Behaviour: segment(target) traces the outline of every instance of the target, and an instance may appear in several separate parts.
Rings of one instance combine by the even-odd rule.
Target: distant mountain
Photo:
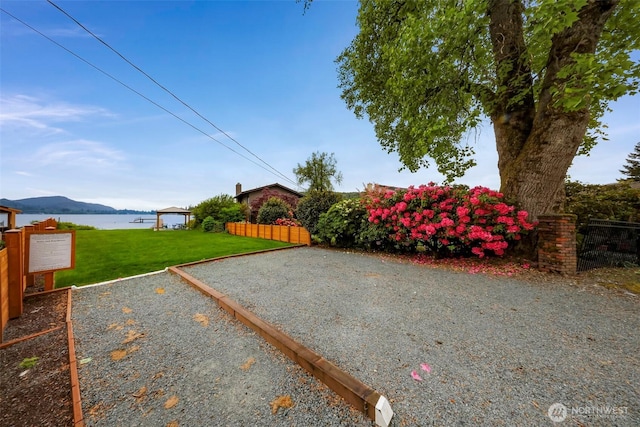
[[[75,201],[63,196],[50,196],[48,197],[38,197],[16,200],[0,199],[0,205],[20,210],[26,214],[105,214],[132,213],[146,213],[146,212],[130,210],[117,210],[109,206],[98,204]]]

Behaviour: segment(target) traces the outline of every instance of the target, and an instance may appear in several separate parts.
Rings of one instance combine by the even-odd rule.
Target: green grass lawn
[[[226,233],[204,233],[200,231],[172,231],[156,232],[148,229],[144,230],[76,230],[76,248],[75,269],[55,272],[55,283],[57,288],[74,285],[79,286],[160,270],[169,266],[234,254],[245,253],[274,248],[289,246],[289,243],[230,235]]]

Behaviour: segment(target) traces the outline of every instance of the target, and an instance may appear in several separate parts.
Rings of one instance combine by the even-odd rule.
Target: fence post
[[[539,270],[547,272],[555,272],[564,275],[576,275],[577,268],[576,229],[575,230],[576,215],[566,214],[559,214],[557,215],[542,215],[538,217],[538,266]]]
[[[16,318],[23,314],[23,295],[25,284],[23,233],[21,230],[8,230],[5,234],[5,244],[7,249],[8,263],[8,288],[9,318]]]
[[[37,231],[38,223],[34,224],[29,224],[22,227],[23,231],[22,236],[23,234],[22,240],[23,254],[26,249],[27,241],[31,232]],[[29,274],[25,271],[26,277],[26,285],[27,287],[35,285],[35,274]]]

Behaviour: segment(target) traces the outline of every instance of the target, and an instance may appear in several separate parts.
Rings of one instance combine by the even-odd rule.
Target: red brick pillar
[[[576,274],[577,268],[576,232],[575,228],[576,216],[569,214],[560,214],[556,215],[542,215],[538,217],[538,267],[540,271],[561,273],[563,275],[571,275]]]

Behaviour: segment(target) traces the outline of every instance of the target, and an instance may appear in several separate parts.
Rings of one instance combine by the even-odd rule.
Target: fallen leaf
[[[90,363],[92,360],[92,358],[90,357],[86,358],[84,358],[79,361],[79,364],[82,365],[88,363]]]
[[[140,348],[140,346],[134,345],[136,346],[131,346],[131,347],[127,349],[127,354],[129,354],[138,351]]]
[[[128,319],[125,323],[126,325],[130,326],[135,324],[136,322],[132,319]]]
[[[414,380],[418,381],[422,381],[423,380],[421,376],[414,370],[411,372],[411,376]]]
[[[123,313],[127,314],[132,312],[132,309],[131,309],[127,307],[123,307],[122,310]]]
[[[270,403],[272,411],[272,414],[276,414],[281,407],[284,408],[289,408],[293,407],[293,402],[288,394],[284,396],[280,396],[275,399],[271,402]]]
[[[159,372],[155,374],[154,374],[152,378],[152,380],[155,380],[160,378],[164,376],[164,373],[163,372]]]
[[[249,357],[246,362],[242,365],[239,368],[245,371],[249,370],[251,366],[255,363],[256,360],[252,357]]]
[[[164,404],[164,408],[167,409],[169,409],[173,407],[177,404],[179,400],[177,396],[173,395],[175,396],[170,397]]]
[[[117,323],[112,323],[107,327],[107,331],[108,330],[114,329],[119,330],[123,329],[123,326]]]
[[[164,288],[156,288],[155,291],[158,294],[164,294],[165,292]]]
[[[141,389],[131,395],[136,398],[137,403],[140,403],[146,397],[147,393],[147,387],[145,386],[144,385]]]
[[[207,327],[209,323],[209,317],[203,314],[198,313],[194,315],[193,319],[198,322],[201,323],[202,326]]]
[[[144,337],[144,333],[139,333],[134,330],[129,330],[126,338],[122,343],[122,344],[126,344],[131,342],[139,338],[140,338]]]
[[[99,402],[99,403],[95,405],[91,408],[89,410],[89,415],[93,418],[103,418],[105,415],[106,406],[105,406],[104,402]]]
[[[127,351],[123,349],[119,349],[111,352],[111,358],[113,361],[117,361],[122,359],[123,358],[127,355]]]
[[[426,363],[422,363],[420,366],[422,370],[428,373],[432,372],[431,371],[431,366]]]
[[[177,420],[174,420],[170,422],[165,426],[168,427],[179,427],[179,424]]]

